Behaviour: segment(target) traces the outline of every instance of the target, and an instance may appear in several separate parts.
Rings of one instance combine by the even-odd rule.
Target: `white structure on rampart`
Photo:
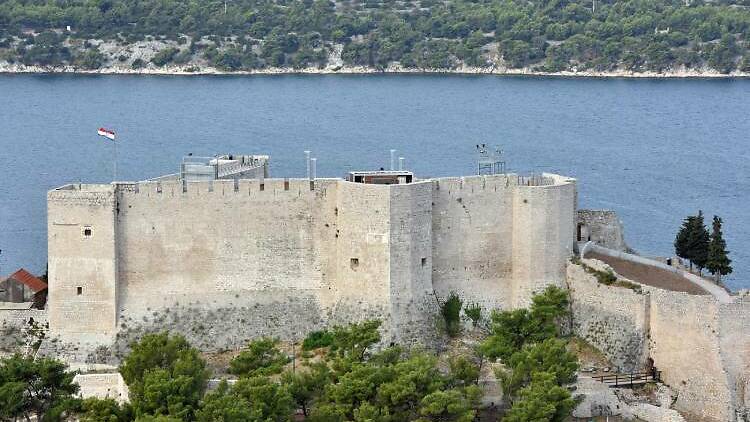
[[[479,303],[486,309],[505,309],[527,305],[533,293],[551,284],[564,286],[566,264],[574,245],[576,210],[576,183],[568,177],[549,174],[529,179],[512,174],[416,180],[412,183],[388,185],[357,183],[336,179],[252,179],[197,181],[172,180],[100,185],[70,184],[48,192],[49,320],[51,334],[64,342],[106,346],[128,331],[164,329],[183,333],[201,349],[239,348],[249,338],[265,335],[299,339],[312,329],[368,318],[383,318],[386,341],[407,342],[424,338],[424,333],[433,331],[437,300],[456,290],[466,301]]]

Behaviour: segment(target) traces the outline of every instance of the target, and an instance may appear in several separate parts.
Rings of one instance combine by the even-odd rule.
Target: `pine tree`
[[[696,215],[690,230],[688,252],[689,258],[699,269],[699,274],[705,266],[708,259],[708,248],[710,236],[704,222],[702,211],[699,211],[698,215]]]
[[[694,216],[689,216],[684,219],[681,227],[676,236],[674,243],[675,253],[678,257],[689,260],[688,249],[689,236]],[[689,264],[692,266],[692,263]]]
[[[722,219],[717,216],[713,216],[712,232],[710,238],[706,267],[710,272],[716,276],[717,281],[719,281],[721,276],[732,273],[731,261],[728,257],[729,251],[726,250],[726,243],[723,238],[722,229]]]

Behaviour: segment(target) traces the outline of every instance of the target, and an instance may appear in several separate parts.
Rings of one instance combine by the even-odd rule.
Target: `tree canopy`
[[[52,421],[57,420],[67,411],[75,407],[75,401],[72,396],[78,392],[79,386],[73,383],[74,372],[68,372],[65,364],[54,359],[44,358],[37,359],[15,355],[0,361],[0,420],[14,420],[22,418],[29,421],[32,416],[41,421]]]
[[[529,67],[540,71],[581,70],[608,71],[619,69],[657,72],[682,67],[701,70],[705,67],[725,73],[737,70],[750,71],[750,11],[746,0],[703,1],[661,0],[621,0],[593,3],[588,0],[453,0],[449,1],[409,0],[396,2],[389,0],[239,0],[228,2],[161,0],[7,0],[0,2],[0,58],[29,64],[56,65],[71,63],[92,67],[103,64],[93,39],[114,41],[126,45],[150,38],[176,41],[153,59],[158,66],[201,58],[224,70],[243,70],[271,67],[295,68],[325,65],[333,52],[340,51],[343,64],[381,68],[396,63],[412,68],[452,69],[462,65],[485,67],[500,64],[513,68]]]
[[[686,259],[690,262],[690,267],[694,264],[700,269],[705,268],[708,258],[708,254],[710,235],[705,225],[702,211],[699,211],[697,215],[686,217],[676,237],[674,244],[677,256]]]
[[[262,338],[253,341],[230,362],[229,369],[239,378],[223,382],[206,394],[209,372],[199,352],[181,336],[164,333],[145,335],[131,346],[131,351],[120,365],[120,372],[129,388],[130,403],[122,405],[111,399],[73,399],[79,387],[71,383],[74,373],[67,372],[64,364],[53,360],[12,357],[0,362],[0,420],[34,416],[43,421],[57,421],[70,416],[82,421],[131,422],[175,422],[184,421],[213,422],[286,422],[300,413],[310,422],[365,421],[392,422],[471,422],[478,416],[482,395],[479,382],[483,357],[470,351],[461,351],[454,355],[439,356],[420,348],[385,347],[381,342],[380,321],[370,320],[311,333],[306,348],[292,365],[283,344],[274,339]],[[566,385],[576,380],[577,360],[561,337],[569,305],[567,293],[555,286],[533,297],[530,309],[493,313],[491,333],[478,350],[484,357],[501,358],[503,365],[496,371],[511,407],[506,417],[513,421],[560,421],[569,414],[574,402]]]
[[[246,349],[231,361],[229,371],[234,374],[244,377],[250,377],[262,375],[271,375],[281,373],[283,368],[290,360],[287,356],[280,352],[276,347],[278,341],[268,338],[263,338],[249,343]]]
[[[726,248],[726,243],[723,238],[722,227],[722,219],[714,215],[712,223],[712,230],[708,247],[707,260],[705,265],[707,269],[719,279],[723,275],[731,274],[733,270],[731,266],[731,261],[728,256],[728,252]]]
[[[568,416],[575,403],[565,386],[575,381],[578,368],[577,357],[567,349],[567,343],[561,339],[564,318],[570,313],[568,292],[551,285],[541,293],[533,297],[530,308],[499,312],[495,311],[492,315],[491,335],[481,344],[479,352],[491,359],[501,358],[505,367],[495,371],[497,376],[501,380],[504,394],[512,405],[506,419],[512,421],[562,421]]]
[[[136,418],[147,415],[160,416],[169,416],[187,421],[192,419],[205,390],[209,373],[197,349],[193,348],[182,336],[170,336],[166,333],[145,335],[139,342],[132,345],[132,349],[120,368],[120,372],[129,389],[129,396]]]

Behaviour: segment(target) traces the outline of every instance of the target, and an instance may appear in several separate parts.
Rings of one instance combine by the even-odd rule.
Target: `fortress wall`
[[[118,233],[121,330],[141,331],[160,327],[183,333],[198,346],[210,350],[235,347],[254,336],[269,335],[286,338],[299,337],[323,324],[320,291],[332,284],[328,278],[333,266],[327,244],[333,236],[330,226],[335,219],[335,184],[321,181],[313,192],[307,180],[264,180],[262,191],[259,181],[215,181],[211,183],[189,183],[185,193],[179,183],[145,183],[121,191]]]
[[[390,243],[390,298],[392,310],[394,330],[403,342],[415,341],[430,341],[431,333],[435,332],[434,316],[437,310],[437,303],[434,298],[432,284],[432,210],[433,182],[421,182],[407,185],[393,185],[390,191]]]
[[[513,202],[514,187],[513,178],[509,176],[476,176],[461,178],[449,178],[434,180],[432,194],[433,209],[432,214],[432,279],[435,290],[440,298],[446,298],[451,291],[458,292],[467,303],[478,303],[485,309],[506,309],[511,306],[510,297],[512,270]]]
[[[569,255],[564,245],[572,234],[575,186],[559,179],[556,186],[517,187],[517,177],[501,175],[434,180],[393,186],[357,184],[335,179],[317,179],[312,187],[307,179],[223,180],[184,183],[168,180],[118,184],[116,194],[112,184],[80,188],[71,186],[50,192],[50,254],[52,280],[56,275],[70,284],[88,276],[82,269],[110,277],[97,277],[88,288],[106,294],[96,307],[80,306],[69,288],[51,297],[57,313],[73,305],[81,322],[57,326],[55,332],[102,333],[96,342],[104,345],[117,331],[121,345],[143,332],[165,328],[184,334],[197,346],[206,350],[235,347],[250,337],[264,334],[294,339],[322,326],[372,318],[383,318],[386,337],[400,333],[406,340],[423,327],[425,310],[436,310],[432,286],[442,298],[454,289],[468,302],[478,302],[486,308],[509,308],[512,304],[511,289],[525,288],[531,274],[534,286],[545,286]],[[515,198],[520,190],[528,191],[526,205],[563,208],[563,212],[545,208],[524,221],[526,271],[513,269],[515,259]],[[72,227],[80,234],[81,218],[96,226],[92,251],[69,247]],[[545,265],[530,271],[532,254],[544,254],[542,247],[555,248]],[[81,259],[99,259],[95,265],[79,265]],[[109,325],[100,330],[102,319]]]
[[[737,297],[734,303],[719,305],[719,326],[721,354],[729,379],[729,385],[733,395],[733,401],[737,407],[738,415],[743,415],[746,420],[750,420],[750,296]]]
[[[342,181],[338,183],[338,191],[335,210],[336,224],[334,237],[336,248],[336,282],[332,290],[334,300],[333,309],[333,323],[340,324],[371,318],[378,318],[389,320],[390,296],[389,286],[390,274],[390,190],[388,186],[351,183]]]
[[[676,409],[704,420],[721,421],[733,421],[734,417],[730,387],[721,357],[719,335],[720,326],[718,302],[711,296],[701,296],[649,288],[651,299],[650,315],[651,323],[650,353],[656,367],[661,371],[663,381],[679,394],[675,405]]]
[[[115,238],[115,189],[109,185],[71,185],[65,189],[48,192],[48,219],[49,285],[48,301],[50,329],[62,337],[85,343],[110,342],[116,331],[117,286],[116,281],[117,266]],[[90,236],[85,236],[87,227],[90,231]]]
[[[577,229],[580,233],[581,237],[579,241],[586,241],[590,240],[595,242],[599,245],[607,248],[619,251],[627,251],[628,248],[624,239],[623,226],[616,213],[610,210],[577,210]]]
[[[513,198],[512,215],[512,268],[513,274],[512,307],[524,307],[528,305],[533,294],[542,290],[549,285],[564,286],[566,265],[573,252],[575,227],[576,197],[576,189],[575,180],[547,174],[543,176],[554,178],[556,184],[541,186],[518,186]]]
[[[619,372],[643,371],[648,356],[647,343],[650,322],[648,316],[649,296],[623,287],[609,286],[599,283],[593,275],[586,273],[582,266],[571,263],[567,265],[567,280],[570,293],[573,316],[573,332],[603,353]]]

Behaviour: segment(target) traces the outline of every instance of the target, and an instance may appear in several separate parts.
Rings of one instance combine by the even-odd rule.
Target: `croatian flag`
[[[99,128],[97,132],[99,136],[102,136],[114,141],[115,139],[115,135],[114,131],[103,128]]]

